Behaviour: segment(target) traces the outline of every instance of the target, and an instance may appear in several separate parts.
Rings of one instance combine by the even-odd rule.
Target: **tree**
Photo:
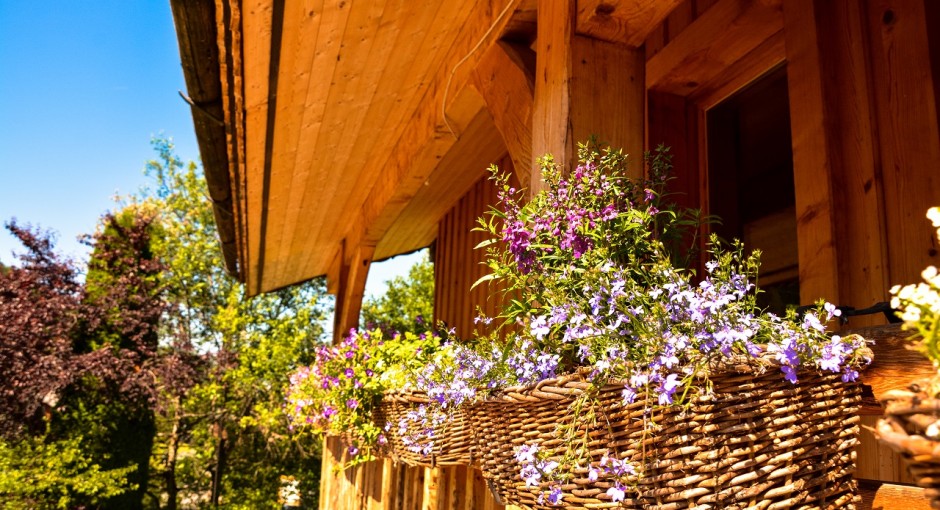
[[[167,267],[162,279],[170,306],[159,331],[163,348],[176,354],[177,369],[161,378],[157,444],[151,464],[162,476],[152,478],[151,501],[155,506],[164,500],[166,508],[175,508],[180,496],[214,505],[253,508],[274,507],[281,474],[291,474],[303,481],[309,499],[318,480],[317,445],[309,441],[292,441],[285,414],[281,412],[288,375],[298,366],[309,363],[314,348],[323,331],[325,283],[322,279],[248,299],[243,286],[225,273],[211,203],[205,193],[206,184],[196,164],[185,165],[175,156],[168,140],[154,140],[157,158],[146,165],[155,185],[136,199],[136,206],[155,213],[162,232],[153,248]]]
[[[104,508],[132,508],[141,506],[141,491],[135,490],[146,483],[148,446],[152,433],[140,426],[147,421],[154,398],[155,326],[164,309],[156,277],[161,268],[149,252],[150,218],[129,213],[122,218],[106,215],[100,231],[86,241],[95,248],[84,283],[73,263],[56,255],[51,236],[11,223],[6,226],[26,247],[19,266],[0,275],[0,366],[6,378],[0,389],[0,461],[3,465],[0,494],[13,507],[97,505]],[[19,479],[34,479],[37,483],[21,484]]]
[[[362,308],[362,323],[367,328],[379,327],[387,333],[400,332],[422,333],[431,330],[434,304],[434,272],[426,249],[421,259],[410,268],[407,277],[397,276],[387,282],[386,290],[381,296],[367,299]]]

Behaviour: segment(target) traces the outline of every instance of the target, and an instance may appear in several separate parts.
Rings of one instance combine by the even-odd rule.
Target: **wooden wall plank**
[[[876,0],[868,3],[867,18],[871,36],[871,60],[874,70],[875,110],[878,128],[878,145],[880,149],[887,247],[889,256],[889,281],[893,284],[920,282],[920,272],[928,265],[940,265],[940,248],[925,215],[928,207],[940,205],[940,132],[938,128],[937,103],[938,77],[933,74],[933,63],[940,61],[940,55],[930,53],[931,42],[940,36],[940,24],[935,16],[936,4],[929,0]]]
[[[913,480],[909,473],[902,457],[885,445],[878,441],[871,431],[875,427],[880,416],[874,415],[862,415],[860,424],[861,428],[859,438],[859,444],[856,449],[856,478],[870,480],[887,481],[912,484]]]
[[[696,120],[693,115],[692,107],[684,97],[650,90],[648,94],[648,148],[653,149],[662,144],[669,147],[672,158],[674,180],[669,182],[669,191],[674,194],[671,198],[683,208],[700,208],[704,206],[700,192],[702,178],[700,174],[698,153],[696,147]],[[644,165],[641,159],[631,159],[630,165]]]
[[[851,3],[803,0],[785,3],[787,53],[799,241],[801,301],[809,303],[821,298],[849,306],[864,307],[885,299],[887,286],[885,229],[881,205],[881,179],[876,165],[870,104],[868,60],[865,53],[862,13]]]
[[[863,499],[857,509],[862,510],[888,510],[895,509],[916,510],[927,510],[931,508],[930,503],[922,488],[885,483],[873,482],[862,480],[859,486],[859,493]]]

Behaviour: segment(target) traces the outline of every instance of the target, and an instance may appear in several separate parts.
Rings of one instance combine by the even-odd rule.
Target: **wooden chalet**
[[[765,252],[762,284],[776,303],[809,303],[818,298],[861,308],[888,299],[892,284],[916,282],[926,264],[940,265],[938,247],[924,215],[928,207],[940,204],[940,2],[927,0],[217,0],[172,0],[187,88],[227,266],[255,295],[326,274],[330,293],[336,294],[335,332],[356,326],[370,262],[433,245],[436,316],[468,335],[475,306],[495,308],[484,288],[469,289],[483,271],[471,226],[496,196],[484,173],[491,162],[512,170],[520,183],[536,191],[542,185],[533,160],[549,151],[565,166],[575,158],[576,143],[592,135],[635,156],[661,143],[672,146],[680,200],[723,218],[719,230]],[[381,461],[338,475],[331,470],[343,448],[327,440],[323,462],[320,509],[498,509],[478,472],[464,467],[419,470]],[[864,432],[856,477],[865,481],[867,508],[927,508],[898,459]],[[894,341],[880,343],[875,366],[864,377],[877,395],[892,384],[900,386],[928,367]],[[883,317],[853,318],[851,327],[882,324]],[[875,404],[861,419],[870,426],[880,411]]]

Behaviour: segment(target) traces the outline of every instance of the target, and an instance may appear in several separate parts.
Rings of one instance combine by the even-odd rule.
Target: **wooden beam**
[[[683,0],[578,0],[576,30],[578,34],[610,42],[624,44],[630,47],[640,47],[647,37]]]
[[[575,34],[576,7],[573,0],[543,0],[539,2],[535,96],[533,119],[533,157],[538,158],[550,152],[556,163],[566,169],[576,162],[577,144],[596,134],[599,141],[623,149],[634,157],[633,171],[642,174],[641,156],[643,147],[644,107],[645,97],[643,51]],[[532,175],[528,185],[533,193],[543,188],[540,175]]]
[[[506,152],[505,144],[488,111],[483,108],[463,131],[464,135],[453,145],[421,187],[393,223],[376,247],[375,259],[379,260],[401,253],[406,253],[430,245],[438,235],[438,222],[457,201],[478,181],[485,176],[488,166],[498,161]],[[515,172],[512,163],[498,162],[500,170]]]
[[[241,17],[242,23],[243,45],[241,50],[243,57],[243,98],[245,141],[245,179],[246,189],[257,190],[248,194],[246,201],[248,266],[243,269],[247,275],[246,288],[249,295],[261,293],[263,259],[262,252],[264,230],[263,211],[269,206],[263,199],[266,180],[266,153],[268,129],[268,109],[272,39],[273,7],[262,0],[251,0],[242,3]]]
[[[364,295],[364,291],[369,269],[374,251],[374,247],[360,243],[348,244],[344,239],[343,248],[343,263],[340,270],[339,285],[336,296],[334,316],[334,342],[339,341],[351,328],[358,328],[360,311]]]
[[[741,59],[783,28],[782,0],[721,0],[706,11],[674,38],[648,62],[646,69],[647,88],[682,96],[687,95],[704,83],[714,81],[734,63]]]
[[[929,207],[940,205],[940,122],[938,94],[940,90],[940,75],[935,73],[940,60],[940,14],[937,3],[931,0],[880,0],[866,3],[873,71],[874,104],[880,150],[885,220],[887,231],[885,242],[889,255],[889,281],[893,284],[905,284],[920,281],[920,272],[928,265],[940,266],[940,248],[925,214]]]
[[[794,0],[785,2],[789,95],[796,197],[801,302],[809,303],[822,298],[841,304],[862,307],[885,300],[887,287],[885,230],[881,205],[881,184],[877,170],[871,120],[868,61],[864,48],[863,18],[857,3],[823,0]]]
[[[473,74],[472,85],[479,91],[494,122],[511,156],[517,176],[521,182],[529,182],[532,160],[532,113],[534,101],[534,88],[535,54],[527,47],[499,41],[485,52]]]
[[[238,271],[234,208],[228,155],[227,134],[223,104],[227,99],[223,94],[221,68],[219,57],[219,33],[217,21],[222,15],[217,12],[215,0],[182,1],[172,0],[171,7],[175,23],[181,62],[188,94],[185,99],[190,103],[192,116],[208,188],[211,199],[226,268],[230,274],[237,275]]]

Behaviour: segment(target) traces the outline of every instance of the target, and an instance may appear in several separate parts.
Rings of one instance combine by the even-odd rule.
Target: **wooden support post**
[[[334,342],[339,341],[350,329],[358,327],[362,301],[364,296],[364,290],[368,273],[375,247],[359,244],[350,248],[345,244],[349,241],[344,240],[341,250],[341,264],[338,269],[338,285],[336,291],[334,318]]]
[[[641,50],[575,34],[576,10],[575,0],[539,0],[535,94],[535,102],[533,111],[532,156],[536,159],[550,152],[554,157],[556,164],[568,169],[577,159],[577,144],[595,134],[599,141],[625,150],[636,161],[641,158],[643,145],[645,86],[644,82],[645,60]],[[532,174],[529,185],[533,193],[543,188],[541,175]],[[642,164],[635,164],[633,168],[637,175],[642,175]]]
[[[881,198],[882,185],[877,168],[869,90],[870,74],[865,47],[864,17],[857,3],[822,0],[795,0],[784,2],[785,34],[796,198],[801,301],[807,304],[821,298],[844,305],[864,307],[885,299],[887,286],[885,231]]]
[[[871,46],[870,60],[873,67],[876,115],[884,197],[885,223],[887,227],[886,244],[889,257],[889,281],[893,284],[905,284],[920,281],[920,272],[928,265],[940,266],[940,248],[925,214],[929,207],[940,205],[940,99],[940,8],[935,0],[880,0],[865,3]]]

